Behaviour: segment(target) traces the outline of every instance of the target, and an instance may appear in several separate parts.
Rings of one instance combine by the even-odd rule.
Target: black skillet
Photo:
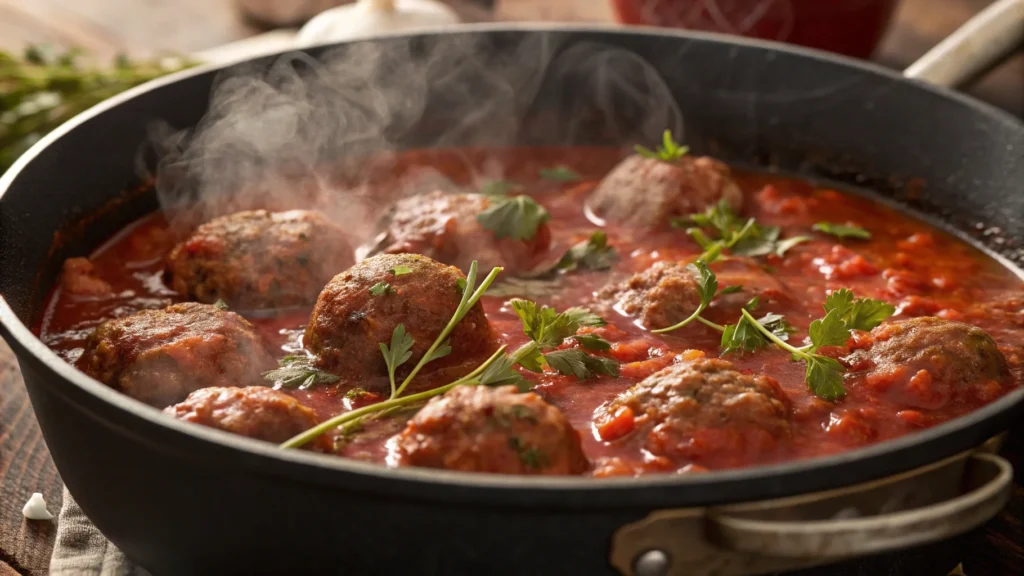
[[[63,258],[87,254],[123,226],[158,207],[154,193],[123,194],[138,185],[137,167],[152,120],[188,128],[203,118],[218,69],[206,66],[162,79],[104,102],[43,138],[0,179],[0,317],[4,336],[15,352],[48,446],[67,487],[96,526],[127,555],[156,574],[607,574],[745,574],[809,564],[933,540],[967,529],[992,516],[1005,502],[1011,473],[1003,460],[971,452],[1019,416],[1023,389],[967,416],[904,438],[829,457],[713,474],[613,480],[501,477],[385,467],[294,451],[178,422],[90,379],[59,359],[29,331]],[[533,91],[511,90],[515,125],[497,129],[492,118],[453,135],[444,128],[467,121],[449,103],[479,86],[433,86],[421,121],[389,139],[400,148],[446,145],[580,144],[617,146],[655,138],[664,126],[642,122],[651,115],[635,97],[615,100],[612,114],[587,95],[595,74],[611,72],[672,95],[685,119],[685,140],[697,152],[868,188],[990,250],[1018,274],[1024,261],[1024,127],[1019,120],[977,101],[862,62],[776,44],[675,31],[484,25],[445,35],[410,35],[307,50],[313,58],[365,49],[405,49],[428,70],[426,56],[457,42],[500,79],[512,54],[542,74]],[[987,23],[1018,35],[1021,2],[1002,0]],[[612,48],[614,57],[597,66],[564,66],[553,75],[559,61]],[[868,516],[859,523],[829,520],[846,505]],[[750,511],[720,505],[797,496]],[[325,160],[360,149],[324,149]],[[64,242],[53,246],[54,230],[69,230]],[[917,71],[933,78],[942,62]],[[895,508],[914,511],[871,516]],[[970,490],[956,496],[962,479]]]

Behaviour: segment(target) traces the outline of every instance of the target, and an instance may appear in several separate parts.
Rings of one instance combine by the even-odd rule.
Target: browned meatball
[[[390,343],[393,331],[400,323],[415,341],[407,367],[413,366],[424,354],[453,316],[461,300],[459,281],[466,277],[457,269],[416,254],[386,254],[369,258],[335,277],[320,294],[305,333],[305,346],[317,356],[317,364],[323,369],[364,385],[375,385],[374,379],[387,374],[386,365],[379,348],[379,343]],[[450,338],[453,358],[494,350],[495,344],[491,329],[481,305],[477,303],[454,329]],[[370,289],[384,282],[389,287],[376,295]],[[408,268],[408,272],[398,275],[396,271]]]
[[[587,200],[587,206],[593,214],[607,222],[637,228],[651,229],[666,226],[671,218],[680,217],[699,212],[724,200],[737,211],[742,207],[743,199],[741,190],[732,179],[730,169],[724,164],[711,158],[685,156],[671,163],[638,155],[633,155],[619,163],[602,181]]]
[[[606,285],[597,294],[597,301],[601,304],[612,308],[621,314],[637,317],[645,328],[652,329],[669,327],[687,318],[696,310],[701,300],[695,275],[697,271],[685,262],[669,262],[661,261],[623,281]],[[709,314],[713,315],[716,309],[728,310],[727,318],[733,318],[740,308],[754,296],[758,296],[762,304],[772,302],[790,302],[785,286],[750,258],[728,257],[714,263],[712,267],[717,276],[720,289],[729,286],[743,286],[742,291],[717,297]]]
[[[497,239],[493,232],[482,227],[476,217],[492,205],[491,198],[480,194],[451,194],[438,191],[410,197],[398,202],[389,215],[386,236],[380,244],[380,253],[418,253],[467,271],[473,259],[479,261],[480,268],[486,270],[498,266],[504,267],[511,273],[531,270],[550,245],[550,232],[546,223],[542,223],[533,237],[525,240],[510,238]]]
[[[236,213],[217,218],[202,225],[186,240],[173,249],[168,259],[167,270],[172,289],[200,302],[213,303],[220,299],[235,308],[253,310],[305,305],[312,303],[326,282],[352,262],[351,251],[342,230],[317,212],[298,210],[273,213],[263,210]]]
[[[589,464],[582,451],[579,434],[569,425],[562,413],[533,393],[518,393],[515,387],[462,386],[453,388],[443,396],[431,400],[408,424],[405,430],[394,439],[393,452],[399,465],[438,468],[463,471],[529,475],[561,475],[580,474],[588,469]]]
[[[697,284],[692,271],[685,262],[663,262],[656,263],[646,270],[633,276],[621,283],[606,286],[597,293],[597,300],[615,308],[619,313],[639,318],[643,325],[651,330],[669,327],[685,319],[696,310],[701,300]]]
[[[78,367],[88,375],[143,402],[161,408],[182,400],[192,391],[212,386],[247,385],[261,383],[261,373],[276,366],[251,324],[237,314],[209,305],[194,303],[181,303],[159,310],[148,310],[105,322],[96,328],[87,341],[85,350],[78,362]]]
[[[683,362],[668,367],[646,378],[613,400],[599,407],[595,414],[597,429],[603,440],[614,441],[639,431],[644,449],[654,455],[679,461],[697,463],[712,468],[744,465],[753,454],[769,450],[790,433],[791,405],[777,382],[768,376],[742,374],[729,362],[718,359],[707,359],[698,353]]]
[[[859,333],[852,342],[853,352],[842,360],[851,367],[847,378],[861,379],[865,385],[878,392],[893,395],[901,403],[918,408],[933,409],[942,407],[955,397],[977,398],[990,401],[1012,383],[1012,377],[1007,361],[992,338],[984,331],[970,324],[931,317],[917,317],[878,326],[869,333]]]
[[[229,387],[211,387],[194,391],[182,402],[165,408],[164,412],[178,419],[273,443],[281,443],[314,426],[319,422],[314,412],[289,395],[266,387],[254,386],[245,388]],[[329,440],[322,435],[311,447],[329,448]]]

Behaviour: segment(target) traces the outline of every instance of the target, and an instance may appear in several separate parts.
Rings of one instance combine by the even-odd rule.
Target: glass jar
[[[623,23],[681,28],[724,33],[784,42],[821,49],[860,58],[868,58],[878,45],[890,21],[898,0],[611,0],[616,17]]]

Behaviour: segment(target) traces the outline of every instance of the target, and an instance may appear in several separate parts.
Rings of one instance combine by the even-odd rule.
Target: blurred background
[[[897,69],[905,67],[951,31],[989,4],[989,0],[444,0],[463,20],[617,22],[721,31],[804,44],[874,60]],[[138,58],[165,53],[191,54],[261,34],[278,27],[295,29],[319,11],[348,2],[335,0],[0,0],[0,50],[19,54],[27,45],[40,43],[79,48],[99,61],[111,61],[118,53]],[[1020,51],[1013,59],[967,88],[970,93],[1024,117],[1024,51]]]

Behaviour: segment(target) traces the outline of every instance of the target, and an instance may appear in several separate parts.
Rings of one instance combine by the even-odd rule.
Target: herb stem
[[[495,353],[470,373],[455,381],[443,386],[408,396],[394,398],[335,416],[306,431],[299,434],[279,445],[280,448],[297,448],[306,444],[329,430],[371,414],[429,399],[444,393],[457,386],[478,384],[480,375],[503,354],[507,346],[501,346]]]
[[[701,316],[697,316],[697,320],[705,325],[714,329],[720,332],[725,332],[725,327],[713,322],[706,319]]]
[[[459,305],[448,323],[430,347],[396,391],[391,395],[391,399],[397,399],[423,367],[431,358],[436,349],[450,334],[454,328],[481,298],[488,288],[494,281],[503,268],[495,266],[477,289],[470,295],[470,290],[475,284],[477,273],[477,264],[475,260],[470,267],[466,282],[466,287]]]
[[[692,314],[682,321],[674,325],[664,328],[652,330],[652,333],[656,333],[658,334],[670,332],[682,328],[691,322],[696,319],[700,319],[700,314],[708,307],[703,301]]]
[[[811,360],[811,355],[808,353],[806,348],[800,348],[794,347],[778,337],[760,323],[743,307],[740,312],[753,326],[767,338],[779,347],[807,360]]]

